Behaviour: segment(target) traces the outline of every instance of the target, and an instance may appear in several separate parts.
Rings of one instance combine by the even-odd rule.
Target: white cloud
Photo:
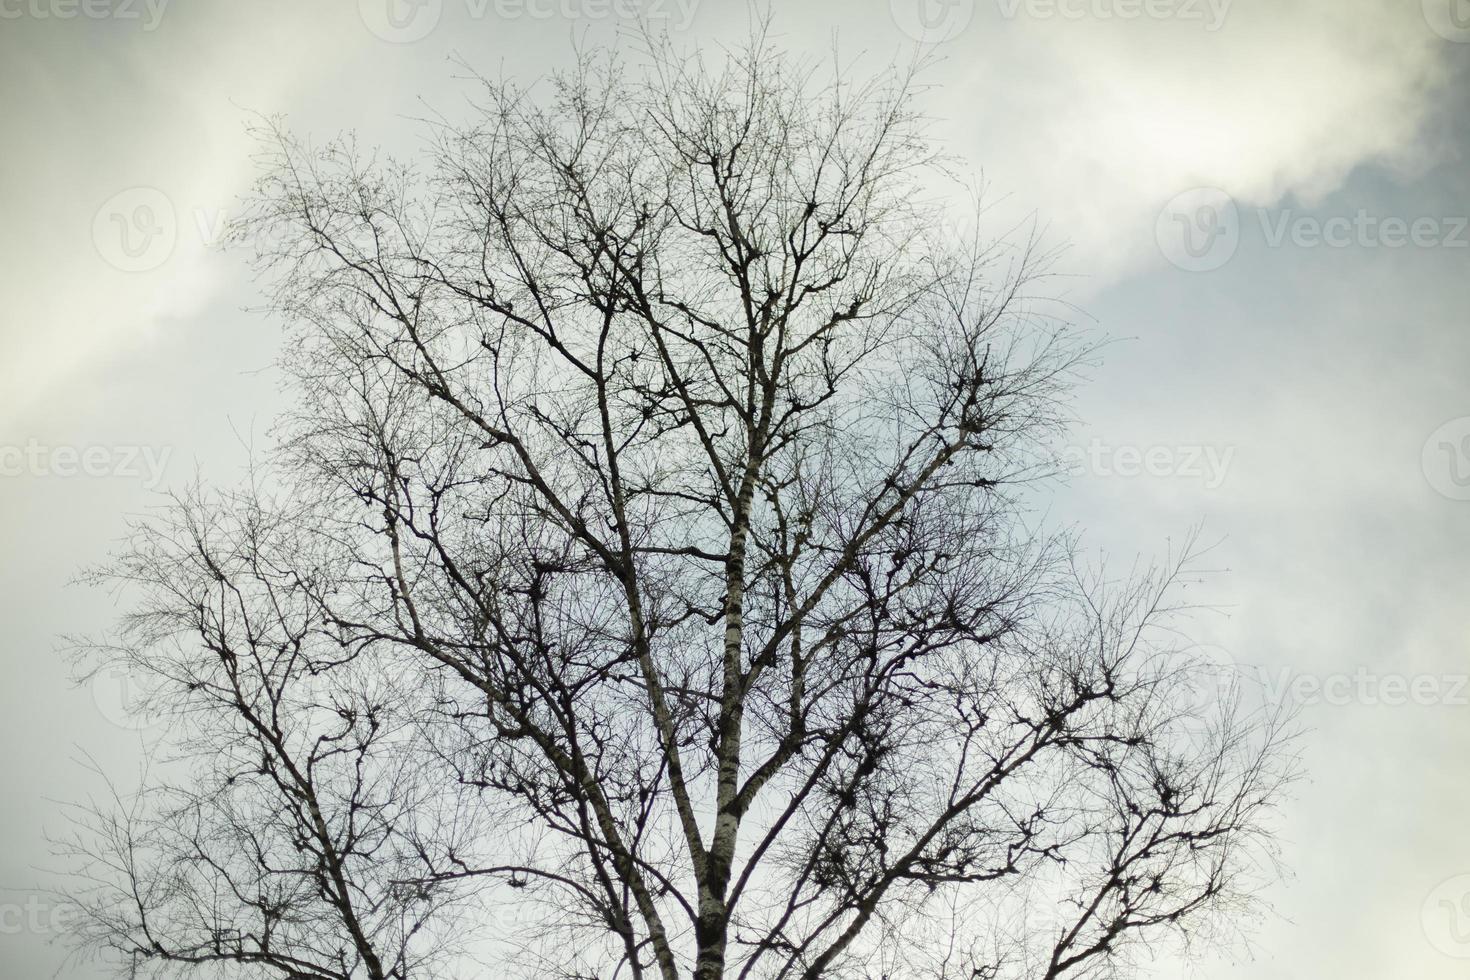
[[[1011,195],[1003,210],[1035,209],[1055,237],[1073,242],[1080,254],[1072,264],[1103,280],[1131,271],[1154,259],[1153,222],[1163,204],[1181,191],[1200,186],[1221,187],[1242,204],[1266,205],[1291,192],[1310,200],[1334,190],[1354,167],[1369,161],[1410,168],[1422,165],[1425,153],[1419,133],[1445,72],[1446,43],[1429,29],[1418,4],[1382,0],[1336,3],[1325,0],[1280,0],[1230,4],[1217,31],[1195,20],[1038,17],[1021,12],[1008,21],[983,2],[968,33],[942,53],[966,63],[963,80],[947,87],[944,111],[963,149],[981,167],[993,188]]]
[[[100,364],[121,348],[150,340],[167,324],[201,311],[222,284],[223,268],[211,251],[218,220],[253,176],[243,106],[274,106],[306,75],[331,70],[330,51],[310,49],[311,32],[273,38],[274,69],[261,63],[263,18],[227,14],[193,21],[170,19],[157,31],[112,32],[105,47],[93,47],[72,22],[26,21],[8,24],[7,49],[0,62],[6,90],[25,91],[31,99],[16,106],[2,169],[7,187],[26,191],[7,195],[7,221],[0,225],[0,256],[13,278],[1,318],[0,419],[12,418],[90,365]]]

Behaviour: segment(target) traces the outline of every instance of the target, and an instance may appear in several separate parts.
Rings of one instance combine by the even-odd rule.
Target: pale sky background
[[[831,45],[876,67],[929,40],[942,60],[929,74],[936,136],[986,178],[997,232],[1033,215],[1051,242],[1067,242],[1065,293],[1113,344],[1078,401],[1079,476],[1047,506],[1115,556],[1154,555],[1202,520],[1221,574],[1204,591],[1225,613],[1201,618],[1197,632],[1253,676],[1328,684],[1303,710],[1306,778],[1282,821],[1282,853],[1294,876],[1269,894],[1277,913],[1260,924],[1252,947],[1185,967],[1159,962],[1151,976],[1232,980],[1452,980],[1470,970],[1470,508],[1470,0],[776,0],[776,29],[787,48],[819,54]],[[196,475],[232,484],[282,402],[272,368],[280,326],[242,309],[256,299],[243,256],[209,247],[251,174],[246,112],[284,113],[295,130],[321,137],[354,128],[363,142],[412,152],[418,115],[461,108],[451,55],[528,80],[568,61],[574,38],[612,39],[626,10],[638,7],[694,45],[742,37],[748,8],[725,0],[340,0],[235,3],[172,0],[0,0],[0,263],[6,284],[0,310],[0,605],[0,737],[5,748],[0,830],[0,977],[93,977],[49,943],[65,919],[33,899],[66,801],[97,788],[78,760],[88,755],[126,782],[146,737],[119,710],[119,685],[72,686],[59,635],[103,629],[116,613],[109,596],[66,584],[121,534],[123,518]],[[1397,677],[1418,697],[1394,697]]]

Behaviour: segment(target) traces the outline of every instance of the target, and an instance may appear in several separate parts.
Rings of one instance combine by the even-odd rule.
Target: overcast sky
[[[1217,544],[1204,597],[1222,610],[1197,622],[1214,655],[1260,680],[1261,696],[1303,700],[1307,775],[1283,821],[1283,855],[1295,875],[1269,896],[1277,913],[1260,924],[1252,949],[1201,960],[1189,975],[1215,980],[1451,980],[1470,972],[1470,601],[1470,0],[831,0],[775,4],[776,32],[791,50],[831,50],[876,68],[926,42],[940,55],[924,98],[938,138],[986,180],[997,233],[1032,219],[1064,252],[1060,290],[1112,345],[1078,400],[1074,482],[1043,505],[1113,555],[1157,555],[1195,523]],[[0,836],[0,975],[92,977],[50,945],[66,916],[35,899],[48,835],[66,828],[58,802],[97,790],[83,759],[127,782],[149,731],[121,711],[122,679],[73,687],[60,636],[103,629],[115,614],[111,597],[66,584],[163,491],[195,478],[234,483],[282,401],[273,369],[280,326],[245,310],[256,297],[243,257],[211,246],[251,173],[248,113],[284,113],[293,129],[319,137],[354,128],[363,142],[412,153],[424,114],[461,112],[465,93],[450,58],[529,80],[568,61],[574,41],[611,41],[636,9],[692,44],[712,45],[744,33],[748,8],[719,0],[317,0],[313,3],[138,0],[0,0],[1,264],[6,289],[0,315],[0,570],[0,729],[6,749]]]

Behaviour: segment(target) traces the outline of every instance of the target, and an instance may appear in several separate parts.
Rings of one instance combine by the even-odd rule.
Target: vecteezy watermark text
[[[1380,216],[1359,208],[1351,217],[1343,215],[1321,218],[1310,215],[1300,215],[1287,208],[1274,214],[1266,209],[1259,209],[1257,213],[1267,247],[1277,248],[1289,241],[1293,246],[1305,248],[1324,246],[1331,248],[1361,247],[1366,248],[1436,247],[1463,248],[1470,247],[1469,216],[1419,216],[1411,219],[1395,216]]]
[[[0,0],[0,19],[69,20],[79,18],[97,20],[142,21],[141,30],[151,32],[159,26],[170,0]]]
[[[1351,671],[1322,674],[1298,672],[1289,667],[1271,671],[1258,666],[1257,673],[1262,690],[1270,702],[1279,705],[1322,705],[1341,707],[1352,705],[1397,707],[1406,705],[1429,706],[1470,706],[1470,674],[1416,674],[1380,673],[1360,666]]]
[[[1333,249],[1470,248],[1470,215],[1433,216],[1429,215],[1406,216],[1377,214],[1361,207],[1351,214],[1322,216],[1262,207],[1254,211],[1266,247],[1325,248]],[[1217,188],[1202,187],[1189,190],[1173,197],[1159,213],[1155,226],[1156,241],[1162,253],[1172,264],[1188,271],[1211,271],[1223,267],[1236,253],[1242,234],[1241,211],[1229,194]]]
[[[1176,478],[1201,481],[1206,489],[1215,490],[1223,484],[1234,457],[1235,446],[1195,445],[1110,445],[1095,437],[1085,446],[1069,446],[1062,451],[1061,460],[1071,476],[1090,475],[1100,477],[1134,478],[1144,476],[1159,478]]]
[[[456,0],[464,6],[466,16],[473,21],[493,17],[501,21],[562,19],[572,21],[585,20],[592,21],[610,19],[660,21],[681,32],[691,24],[700,0]],[[359,13],[369,32],[390,43],[410,43],[424,39],[437,27],[444,13],[445,0],[359,0]]]
[[[1008,20],[1114,21],[1165,20],[1202,23],[1206,31],[1214,32],[1222,26],[1233,0],[994,0],[999,17]],[[935,45],[955,39],[969,26],[976,12],[976,0],[890,0],[891,17],[902,32],[922,44]]]
[[[52,901],[38,894],[30,894],[22,901],[0,901],[0,935],[17,935],[25,933],[36,935],[53,935],[66,932],[75,921],[79,910],[73,903]]]
[[[0,444],[0,477],[17,477],[22,476],[66,478],[83,477],[105,478],[110,477],[141,479],[146,489],[155,489],[160,485],[172,451],[170,446],[124,445],[49,445],[32,438],[23,444]]]
[[[1021,16],[1033,19],[1088,20],[1170,20],[1201,23],[1206,31],[1213,32],[1222,27],[1233,0],[995,0],[1002,17],[1011,19]]]

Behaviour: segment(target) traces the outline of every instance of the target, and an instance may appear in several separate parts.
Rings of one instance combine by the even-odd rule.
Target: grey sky
[[[1470,753],[1470,608],[1464,601],[1470,526],[1470,0],[831,0],[775,4],[777,32],[789,48],[881,65],[927,39],[941,59],[928,74],[936,135],[987,182],[996,232],[1033,218],[1052,242],[1068,242],[1056,288],[1115,342],[1078,401],[1074,481],[1043,504],[1122,561],[1157,552],[1201,520],[1222,573],[1199,588],[1223,613],[1201,615],[1197,632],[1274,695],[1282,687],[1304,698],[1306,780],[1283,820],[1283,855],[1296,876],[1271,894],[1276,909],[1238,963],[1207,956],[1190,974],[1210,980],[1451,980],[1470,966],[1470,876],[1465,760]],[[242,256],[212,249],[212,239],[251,175],[247,112],[284,113],[294,130],[320,137],[355,128],[363,142],[411,152],[419,116],[458,112],[465,91],[449,58],[527,79],[569,61],[574,44],[612,40],[635,8],[699,45],[729,41],[745,31],[745,4],[698,0],[326,0],[309,4],[108,0],[0,0],[0,89],[4,89],[0,253],[8,287],[0,318],[0,586],[7,628],[0,649],[0,730],[7,748],[0,850],[0,975],[90,977],[45,942],[64,922],[32,901],[47,834],[65,829],[57,803],[98,789],[79,759],[87,755],[126,784],[147,738],[118,711],[116,685],[70,687],[59,635],[101,629],[115,613],[111,597],[65,584],[122,533],[124,515],[150,506],[151,493],[195,478],[236,481],[281,401],[271,366],[279,327],[245,311],[255,296]]]

